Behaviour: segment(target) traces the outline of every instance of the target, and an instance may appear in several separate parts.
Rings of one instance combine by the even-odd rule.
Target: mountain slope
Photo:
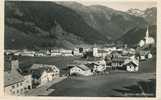
[[[131,46],[139,43],[140,40],[144,39],[146,32],[147,28],[140,28],[136,27],[134,28],[127,32],[127,33],[117,40],[117,42],[122,42],[127,44]],[[148,30],[149,28],[149,35],[155,39],[156,42],[156,29],[157,31],[156,27],[157,29],[156,25],[151,25],[153,26],[149,26]]]
[[[105,43],[107,40],[103,35],[94,29],[89,26],[82,18],[81,16],[74,11],[65,7],[58,5],[52,2],[10,2],[12,1],[4,3],[6,4],[5,7],[6,7],[5,11],[5,15],[6,19],[5,20],[5,24],[11,27],[16,29],[21,32],[16,32],[23,35],[22,31],[25,34],[30,35],[37,40],[36,38],[47,38],[46,40],[47,42],[49,37],[50,39],[51,45],[49,46],[56,46],[57,44],[51,42],[53,42],[58,41],[55,43],[59,42],[63,42],[61,41],[59,41],[59,36],[60,37],[55,30],[57,23],[61,27],[63,31],[58,33],[64,34],[63,33],[69,34],[67,33],[69,33],[73,35],[74,39],[75,40],[80,40],[81,38],[81,41],[75,41],[75,45],[76,44],[80,43],[82,41],[83,41],[88,44],[89,43]],[[65,39],[64,42],[73,44],[74,41]],[[6,30],[8,30],[8,27],[6,27]],[[45,42],[44,45],[47,45]],[[11,38],[6,38],[9,39]]]
[[[135,26],[141,27],[145,27],[146,23],[144,19],[140,17],[134,16],[132,16],[127,13],[115,10],[114,9],[103,6],[98,5],[86,6],[83,5],[76,2],[56,2],[57,4],[62,5],[66,7],[70,8],[80,14],[83,18],[88,24],[88,25],[92,27],[103,34],[107,37],[113,41],[114,40],[115,40],[124,34],[132,28],[137,27]]]
[[[85,6],[76,2],[39,2],[27,1],[23,2],[17,1],[6,1],[5,4],[5,49],[11,48],[18,49],[29,48],[33,49],[34,48],[46,48],[55,47],[62,48],[60,47],[67,48],[72,48],[79,45],[103,44],[110,43],[114,41],[119,40],[125,42],[130,42],[122,40],[127,37],[131,39],[130,34],[137,34],[134,29],[138,29],[138,30],[146,28],[148,22],[152,18],[146,19],[141,16],[136,16],[128,14],[128,13],[116,10],[106,7],[98,5],[89,6]]]

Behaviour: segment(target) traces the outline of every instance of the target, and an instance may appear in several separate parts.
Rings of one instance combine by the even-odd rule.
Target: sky
[[[131,8],[136,8],[141,10],[145,10],[147,8],[156,7],[157,5],[157,0],[16,0],[19,1],[75,1],[82,4],[87,6],[94,5],[101,5],[109,7],[117,10],[126,11]],[[16,1],[14,0],[9,0],[12,1]]]
[[[117,10],[126,11],[131,8],[136,8],[141,10],[145,10],[147,8],[155,7],[157,6],[157,2],[154,0],[150,0],[140,1],[140,2],[136,0],[134,1],[128,2],[124,0],[125,1],[120,2],[116,1],[117,0],[111,1],[111,2],[107,0],[105,1],[106,0],[92,1],[88,0],[84,1],[85,0],[78,0],[80,1],[76,1],[87,6],[94,5],[101,5],[109,7]]]

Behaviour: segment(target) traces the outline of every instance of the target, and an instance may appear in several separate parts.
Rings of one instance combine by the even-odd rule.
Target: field
[[[55,89],[55,91],[49,95],[52,96],[76,96],[97,97],[95,96],[104,97],[120,97],[124,96],[135,97],[135,96],[140,97],[155,97],[156,81],[156,73],[155,75],[156,69],[156,62],[155,58],[145,61],[142,61],[140,64],[140,68],[139,72],[134,73],[122,72],[113,72],[108,75],[100,76],[83,77],[71,78],[65,80],[58,84],[52,86],[49,88]]]
[[[102,97],[125,96],[155,96],[155,75],[151,74],[125,73],[116,73],[106,76],[95,77],[77,78],[71,79],[67,79],[57,84],[50,87],[51,89],[55,89],[56,90],[52,93],[48,95],[52,96],[82,96],[91,97],[95,97],[100,96],[98,97]],[[141,94],[144,93],[144,95]]]

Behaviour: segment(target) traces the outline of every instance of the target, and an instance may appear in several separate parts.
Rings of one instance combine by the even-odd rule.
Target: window
[[[16,87],[13,85],[12,88],[13,89]]]
[[[21,93],[23,90],[24,89],[21,89]]]
[[[17,87],[19,87],[19,83],[17,83]]]
[[[19,90],[17,90],[17,93],[19,93]]]
[[[12,92],[12,89],[10,89],[10,92]]]
[[[11,92],[14,94],[15,94],[15,91]]]

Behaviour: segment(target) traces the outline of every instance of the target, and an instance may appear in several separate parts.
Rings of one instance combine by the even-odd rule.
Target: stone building
[[[31,75],[21,75],[19,71],[18,72],[19,67],[19,63],[18,59],[14,58],[9,62],[10,64],[11,70],[9,71],[4,72],[4,91],[5,95],[17,95],[15,96],[25,95],[25,91],[26,92],[32,88],[32,80]]]

